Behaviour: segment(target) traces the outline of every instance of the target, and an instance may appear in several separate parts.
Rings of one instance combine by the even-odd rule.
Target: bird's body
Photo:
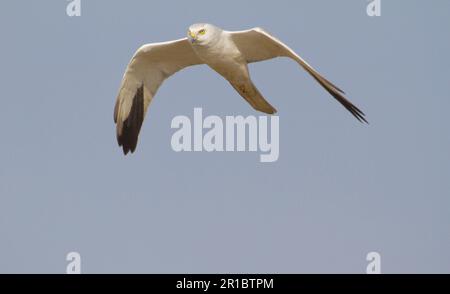
[[[348,110],[359,120],[366,122],[363,113],[343,96],[343,92],[337,87],[323,77],[286,45],[259,28],[244,31],[232,32],[223,30],[213,25],[207,24],[195,24],[189,28],[188,37],[174,41],[144,45],[138,49],[130,62],[124,75],[114,111],[114,119],[117,125],[117,139],[125,154],[135,151],[141,126],[149,104],[164,80],[183,68],[194,65],[205,64],[225,78],[233,87],[254,109],[269,114],[275,113],[276,109],[266,101],[251,80],[248,68],[248,63],[261,61],[282,56],[291,58],[298,62],[320,84]]]
[[[232,42],[230,34],[216,27],[215,26],[214,35],[208,42],[191,41],[192,47],[197,56],[207,65],[228,80],[239,79],[244,78],[244,72],[247,67],[245,60],[236,45]],[[191,30],[195,30],[195,27],[191,27]]]

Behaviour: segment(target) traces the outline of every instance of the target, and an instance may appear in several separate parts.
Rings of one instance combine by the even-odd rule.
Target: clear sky
[[[0,3],[0,81],[1,87],[0,130],[0,273],[65,273],[67,252],[76,251],[82,255],[82,273],[365,273],[367,252],[376,251],[381,254],[382,271],[388,273],[450,273],[450,116],[449,1],[382,1],[382,16],[373,18],[366,15],[367,0],[335,1],[140,1],[82,0],[82,16],[70,18],[66,14],[67,0],[37,1],[10,0]],[[192,117],[194,107],[202,107],[205,115],[258,115],[221,77],[205,66],[193,67],[178,73],[163,84],[152,104],[143,127],[137,153],[124,157],[116,142],[112,113],[120,81],[130,58],[139,45],[184,37],[189,24],[208,21],[229,30],[240,30],[257,26],[263,27],[290,46],[329,79],[345,90],[351,100],[366,112],[370,125],[361,125],[292,60],[278,59],[250,65],[253,80],[263,94],[278,110],[280,126],[280,157],[276,163],[259,163],[259,154],[247,152],[177,152],[171,149],[171,119],[178,114]]]

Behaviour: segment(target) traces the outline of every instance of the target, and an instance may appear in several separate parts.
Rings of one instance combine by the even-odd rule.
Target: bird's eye
[[[204,29],[201,30],[197,33],[200,35],[204,35],[206,32],[206,30]]]

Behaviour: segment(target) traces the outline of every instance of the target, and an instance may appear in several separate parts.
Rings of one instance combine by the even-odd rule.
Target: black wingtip
[[[122,147],[124,156],[126,156],[129,152],[130,151],[127,147],[123,146]]]
[[[362,111],[342,95],[344,95],[344,91],[343,91],[333,84],[324,78],[320,76],[315,76],[314,74],[313,76],[326,90],[331,95],[350,112],[359,122],[369,124],[369,123],[365,117],[365,115],[363,111]]]
[[[349,103],[348,107],[345,105],[344,105],[351,113],[358,121],[362,123],[369,124],[369,123],[365,117],[365,113],[358,108],[347,100],[348,104]]]
[[[130,112],[126,120],[122,123],[121,127],[117,132],[117,138],[118,144],[122,147],[124,155],[127,155],[130,151],[132,154],[136,150],[138,139],[139,133],[143,122],[144,116],[144,89],[142,85],[136,92]]]

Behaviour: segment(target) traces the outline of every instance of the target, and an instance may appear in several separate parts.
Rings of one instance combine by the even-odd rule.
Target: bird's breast
[[[206,64],[214,70],[226,78],[234,76],[241,71],[241,67],[243,64],[242,56],[237,48],[232,47],[228,46],[214,46],[210,47],[204,46],[196,46],[195,51],[199,57]]]

